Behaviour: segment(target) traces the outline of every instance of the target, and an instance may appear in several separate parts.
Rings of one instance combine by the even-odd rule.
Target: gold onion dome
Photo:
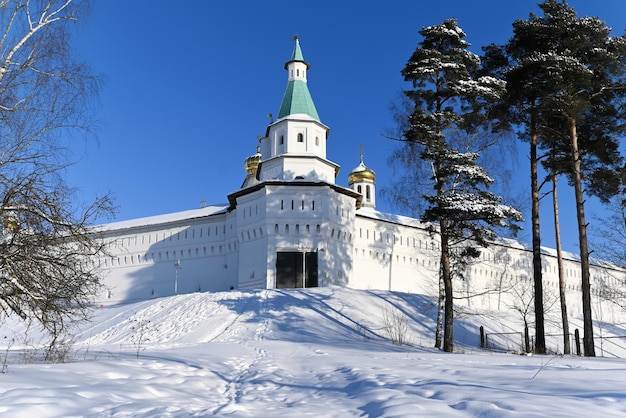
[[[349,184],[352,184],[356,182],[367,181],[371,182],[375,182],[375,176],[376,178],[375,172],[371,169],[364,165],[363,156],[361,156],[361,160],[359,165],[354,169],[352,171],[349,175],[348,180]]]
[[[262,159],[262,155],[261,155],[259,147],[257,147],[257,152],[253,155],[247,158],[246,159],[244,163],[244,167],[246,171],[249,175],[254,175]]]

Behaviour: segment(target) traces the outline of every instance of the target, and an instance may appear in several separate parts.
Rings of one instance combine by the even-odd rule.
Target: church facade
[[[308,65],[297,39],[291,58],[285,65],[288,76],[286,89],[276,120],[269,124],[255,154],[245,160],[246,176],[240,189],[227,196],[227,203],[176,213],[112,223],[101,227],[102,236],[109,244],[109,255],[92,261],[103,271],[106,288],[96,301],[101,304],[111,304],[200,291],[221,291],[266,288],[297,288],[339,285],[362,289],[379,289],[437,295],[439,273],[438,242],[418,219],[376,211],[376,173],[364,164],[363,154],[358,165],[350,173],[346,187],[334,182],[340,167],[327,158],[328,127],[321,122],[307,85]],[[525,302],[516,288],[532,289],[532,253],[524,246],[514,241],[501,240],[483,251],[480,259],[470,266],[465,279],[456,283],[459,302],[481,309],[500,310]],[[624,271],[614,266],[595,264],[592,270],[593,289],[609,320],[623,320],[623,312],[604,302],[603,289],[610,289],[625,278]],[[580,314],[580,269],[575,257],[569,256],[565,261],[569,313],[574,317]],[[558,296],[557,258],[546,248],[543,263],[545,292]]]

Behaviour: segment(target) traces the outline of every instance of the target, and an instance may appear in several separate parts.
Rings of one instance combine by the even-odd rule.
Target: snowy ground
[[[455,330],[460,354],[446,354],[430,348],[433,332],[433,307],[429,300],[419,295],[331,288],[308,290],[268,290],[184,295],[127,305],[96,309],[94,321],[75,336],[73,362],[62,364],[25,364],[19,342],[1,351],[0,362],[8,357],[7,373],[0,374],[0,417],[194,417],[217,416],[244,417],[411,417],[430,416],[455,417],[626,416],[626,361],[620,359],[541,356],[482,352],[477,349],[477,316],[459,320]],[[409,325],[405,334],[413,346],[390,345],[384,317]],[[0,327],[4,341],[12,339],[11,332],[21,332],[19,324],[9,322]],[[32,342],[35,336],[17,337]]]

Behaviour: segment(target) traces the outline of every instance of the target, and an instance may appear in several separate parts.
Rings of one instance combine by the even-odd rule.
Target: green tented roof
[[[318,121],[320,120],[307,85],[306,81],[297,79],[289,81],[281,105],[277,118],[280,119],[289,115],[298,114],[306,114]],[[290,60],[285,65],[286,70],[291,62],[295,61],[304,63],[309,69],[309,64],[304,60],[299,41],[295,36],[295,46]]]
[[[290,61],[304,61],[303,55],[298,41],[296,41],[296,44]]]
[[[306,82],[299,80],[293,80],[288,82],[288,83],[278,115],[278,119],[294,114],[305,114],[310,116],[319,122],[320,119],[314,104]]]

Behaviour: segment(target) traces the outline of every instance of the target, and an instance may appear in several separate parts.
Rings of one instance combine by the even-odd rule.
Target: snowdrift
[[[480,351],[478,326],[484,325],[489,333],[514,328],[509,314],[465,315],[456,320],[455,336],[460,354],[446,354],[432,348],[436,308],[430,299],[421,295],[376,291],[363,291],[332,287],[312,289],[240,291],[190,294],[117,306],[95,308],[93,321],[76,332],[73,342],[73,362],[64,364],[42,364],[18,362],[19,352],[41,337],[34,330],[27,331],[17,322],[7,321],[2,327],[3,341],[16,340],[2,351],[10,360],[0,376],[0,415],[10,417],[36,416],[41,417],[83,416],[98,417],[199,417],[210,416],[253,417],[450,416],[574,416],[584,411],[593,416],[626,416],[626,392],[623,388],[624,360],[603,358],[591,359],[568,356],[521,356],[517,354]],[[401,328],[405,345],[392,344],[394,326]]]

